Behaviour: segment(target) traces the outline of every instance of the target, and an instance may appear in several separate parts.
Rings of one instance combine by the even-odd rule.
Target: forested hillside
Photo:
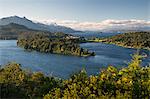
[[[141,67],[141,64],[140,66],[142,56],[135,54],[132,61],[127,65],[129,66],[121,69],[120,70],[112,66],[108,66],[108,68],[106,69],[101,70],[99,74],[97,75],[92,75],[88,76],[85,69],[84,69],[77,73],[72,75],[69,79],[65,79],[65,80],[52,77],[45,76],[43,73],[39,72],[34,72],[36,73],[29,72],[22,70],[21,65],[16,63],[10,63],[5,66],[0,68],[0,97],[3,98],[12,98],[10,99],[19,98],[40,98],[44,97],[44,99],[57,99],[62,98],[67,99],[148,99],[150,96],[150,68],[149,66]]]
[[[66,34],[61,32],[54,32],[54,33],[47,31],[35,30],[27,28],[26,26],[13,23],[9,23],[11,24],[5,25],[0,26],[0,39],[4,40],[8,40],[12,39],[16,40],[21,36],[26,36],[34,34],[37,34],[42,33],[40,34],[44,33],[42,34],[46,33],[44,34],[49,34],[49,35],[54,37],[55,36],[63,37],[68,35],[70,34]]]
[[[65,35],[64,33],[55,33],[55,35],[43,34],[40,33],[38,34],[29,35],[25,37],[20,37],[18,40],[17,45],[24,48],[28,50],[35,50],[40,52],[53,53],[68,55],[83,56],[93,56],[95,55],[94,52],[90,52],[86,49],[80,48],[79,44],[80,40],[80,38],[69,35]]]
[[[13,23],[11,23],[7,25],[0,26],[0,39],[4,40],[8,40],[13,39],[17,40],[17,38],[21,35],[29,35],[30,33],[34,33],[43,32],[45,31],[41,31],[30,29],[22,25],[17,24]]]
[[[115,44],[121,46],[133,48],[139,48],[146,49],[150,49],[150,32],[129,32],[131,33],[126,33],[117,35],[112,37],[107,38],[101,41],[108,43],[113,44]]]

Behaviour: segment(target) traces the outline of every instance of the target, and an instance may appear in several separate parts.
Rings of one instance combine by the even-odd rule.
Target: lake
[[[21,64],[24,69],[35,71],[41,71],[48,75],[50,75],[64,78],[68,78],[71,74],[76,72],[84,68],[86,69],[89,75],[92,74],[98,74],[100,70],[101,67],[105,67],[109,65],[113,65],[117,67],[123,66],[127,66],[127,63],[130,61],[131,57],[130,55],[136,52],[136,49],[130,49],[121,47],[114,45],[107,44],[101,43],[85,43],[81,44],[81,47],[89,49],[90,51],[94,51],[96,54],[96,56],[87,57],[67,56],[55,54],[50,54],[42,53],[34,51],[30,52],[24,50],[16,45],[17,40],[0,40],[0,64],[3,65],[8,63],[9,62],[16,62]],[[150,57],[148,57],[143,60],[143,64],[141,65],[148,65],[148,64],[150,61]],[[150,55],[150,51],[144,50],[142,50],[140,51]]]
[[[99,32],[73,32],[75,33],[70,33],[73,35],[83,37],[89,38],[94,37],[108,37],[113,36],[118,34],[122,34],[120,33],[115,32],[111,33],[108,33],[104,32],[106,33],[102,32],[103,33]]]

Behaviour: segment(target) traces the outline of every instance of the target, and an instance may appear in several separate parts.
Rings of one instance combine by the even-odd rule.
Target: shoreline
[[[88,40],[85,42],[90,43],[94,43],[92,42],[96,43],[100,43],[111,44],[125,48],[136,49],[138,50],[139,49],[147,50],[150,51],[150,48],[144,48],[134,47],[128,46],[124,46],[121,44],[111,43],[113,42],[109,43],[111,42],[107,42],[104,40]]]

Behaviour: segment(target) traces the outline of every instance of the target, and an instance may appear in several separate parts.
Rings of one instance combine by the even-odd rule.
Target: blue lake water
[[[116,32],[112,33],[105,33],[91,32],[74,32],[76,33],[71,33],[72,35],[84,37],[88,38],[95,37],[108,37],[113,36],[118,34],[122,34],[120,33],[114,33]]]
[[[128,61],[130,61],[131,57],[130,55],[136,52],[138,50],[134,49],[131,49],[120,47],[114,45],[99,43],[85,43],[81,44],[81,46],[95,52],[96,54],[96,56],[87,57],[67,56],[55,54],[51,54],[41,53],[35,51],[31,52],[25,51],[24,49],[17,47],[16,42],[16,40],[0,40],[0,64],[3,65],[13,61],[22,64],[22,65],[23,68],[28,69],[34,71],[41,71],[47,74],[60,77],[65,78],[69,77],[69,75],[80,70],[80,69],[84,68],[87,70],[88,74],[95,74],[99,73],[101,67],[104,67],[109,65],[120,66],[126,66]],[[143,59],[143,64],[141,65],[148,65],[149,62],[150,64],[150,56],[146,57],[148,58]],[[144,50],[140,51],[143,52],[149,55],[150,55],[150,51]]]

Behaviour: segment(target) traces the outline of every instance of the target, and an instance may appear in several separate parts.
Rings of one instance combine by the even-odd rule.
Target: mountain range
[[[0,21],[0,26],[9,25],[7,24],[14,23],[20,25],[22,25],[30,29],[38,30],[45,31],[54,32],[58,32],[71,33],[76,31],[68,27],[62,26],[55,24],[51,24],[47,25],[42,23],[38,23],[37,21],[37,23],[30,20],[25,17],[22,18],[17,16],[11,16],[9,17],[1,18]]]
[[[53,22],[46,20],[48,21],[42,22],[44,21],[36,22],[28,19],[25,17],[11,16],[9,17],[5,17],[0,19],[0,26],[6,26],[12,23],[13,23],[24,26],[29,29],[36,30],[52,32],[59,32],[70,33],[79,32],[84,31],[82,32],[90,31],[91,33],[94,32],[99,32],[97,33],[104,32],[125,32],[142,31],[150,31],[150,23],[149,21],[139,20],[105,20],[101,22],[96,23],[92,22],[84,22],[66,21],[59,21]]]

